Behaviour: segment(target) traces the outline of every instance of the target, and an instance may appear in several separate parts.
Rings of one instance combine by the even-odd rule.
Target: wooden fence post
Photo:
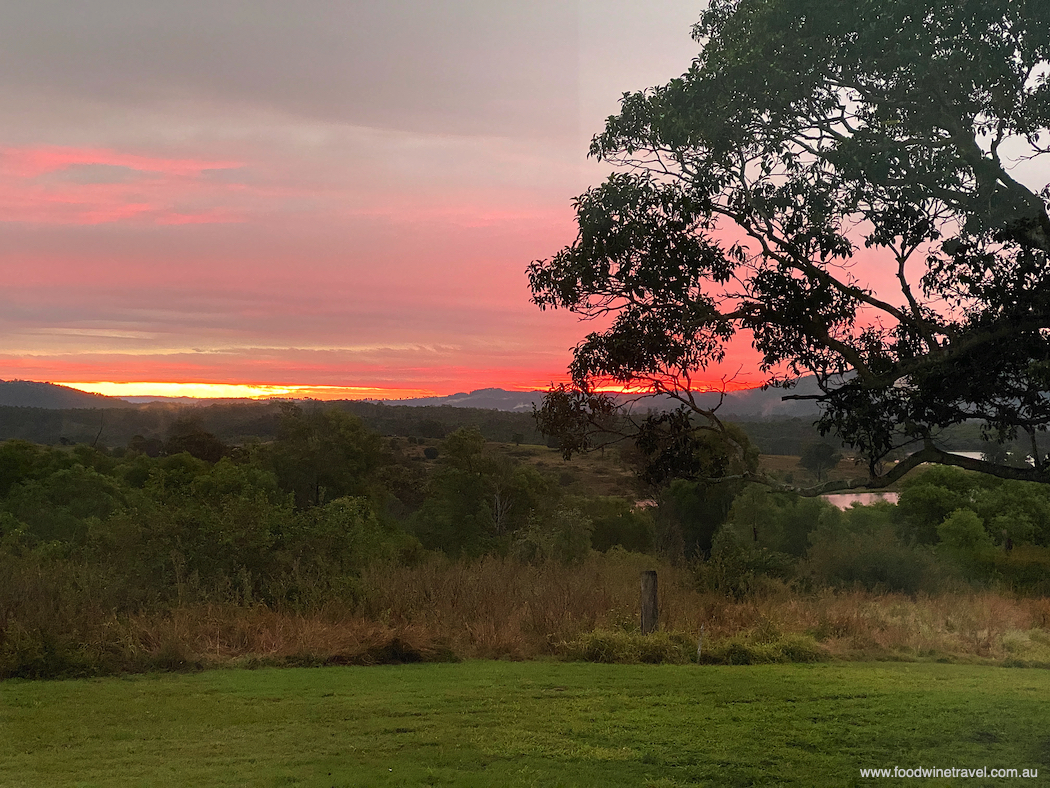
[[[643,635],[647,635],[655,631],[658,627],[659,612],[658,605],[657,572],[653,570],[642,571],[641,578],[641,631]]]

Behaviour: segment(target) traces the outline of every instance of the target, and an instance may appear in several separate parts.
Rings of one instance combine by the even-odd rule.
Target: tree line
[[[904,481],[898,503],[839,510],[822,499],[774,492],[741,476],[713,484],[668,472],[677,447],[643,441],[609,452],[600,473],[628,465],[621,495],[598,494],[575,481],[580,473],[547,447],[492,443],[475,427],[458,428],[439,440],[382,436],[342,409],[285,404],[273,440],[232,447],[188,421],[175,426],[157,457],[133,447],[110,450],[85,444],[52,447],[11,439],[0,444],[0,675],[40,676],[108,671],[106,653],[86,653],[80,644],[113,622],[219,606],[265,608],[291,615],[331,608],[369,610],[369,589],[361,580],[369,569],[422,566],[437,556],[463,564],[498,557],[524,567],[570,566],[600,553],[647,554],[689,568],[697,588],[737,599],[772,592],[834,588],[915,593],[986,586],[1017,593],[1050,593],[1050,486],[933,468]],[[700,463],[735,462],[716,442],[698,447]],[[140,664],[130,651],[112,664]]]

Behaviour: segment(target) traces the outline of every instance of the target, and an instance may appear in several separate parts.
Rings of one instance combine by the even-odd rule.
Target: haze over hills
[[[818,390],[814,378],[804,378],[793,390],[774,389],[764,390],[757,388],[725,393],[719,412],[727,417],[754,419],[774,419],[816,416],[819,410],[813,401],[783,400],[784,396],[790,394],[815,394]],[[413,406],[445,406],[526,412],[530,412],[533,406],[539,406],[546,392],[540,391],[516,392],[493,387],[449,396],[399,400],[395,404]],[[643,410],[654,409],[674,409],[679,404],[668,397],[653,397],[641,401],[637,407]],[[705,393],[696,396],[697,403],[706,408],[716,407],[721,395],[717,393]],[[613,395],[619,402],[634,399],[636,395]]]
[[[51,383],[17,380],[0,382],[0,406],[30,407],[47,409],[100,408],[134,407],[145,403],[156,402],[183,405],[228,403],[251,400],[217,399],[195,399],[183,397],[130,397],[125,399],[89,393]],[[806,377],[792,391],[751,389],[725,393],[719,413],[726,417],[744,419],[773,419],[815,417],[818,409],[812,401],[783,400],[784,394],[814,394],[817,390],[814,380]],[[497,388],[486,388],[446,396],[382,401],[376,401],[384,404],[417,407],[452,407],[527,413],[541,404],[545,391],[509,391]],[[643,409],[671,409],[678,404],[666,396],[644,399],[636,407]],[[698,404],[704,407],[715,407],[720,396],[717,392],[697,395]],[[634,399],[633,395],[613,395],[620,401]]]

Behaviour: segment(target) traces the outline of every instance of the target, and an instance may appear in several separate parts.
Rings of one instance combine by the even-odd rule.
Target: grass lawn
[[[1040,779],[861,780],[860,767],[942,767],[1037,768],[1044,783],[1050,770],[1050,671],[936,664],[842,664],[739,666],[633,666],[538,662],[469,662],[364,668],[221,670],[198,673],[47,682],[8,681],[0,685],[0,786],[618,786],[881,785],[1037,785]]]

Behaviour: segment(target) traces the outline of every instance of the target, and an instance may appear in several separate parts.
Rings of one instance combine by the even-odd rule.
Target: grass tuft
[[[799,634],[781,635],[772,639],[751,634],[733,637],[714,643],[709,647],[702,650],[699,661],[704,664],[746,665],[782,663],[811,663],[829,660],[829,654],[810,636]]]
[[[561,644],[558,652],[569,660],[602,663],[634,664],[638,663],[653,664],[683,664],[695,659],[696,645],[692,637],[686,633],[658,632],[643,636],[640,632],[629,632],[598,629],[581,635],[571,641]]]

